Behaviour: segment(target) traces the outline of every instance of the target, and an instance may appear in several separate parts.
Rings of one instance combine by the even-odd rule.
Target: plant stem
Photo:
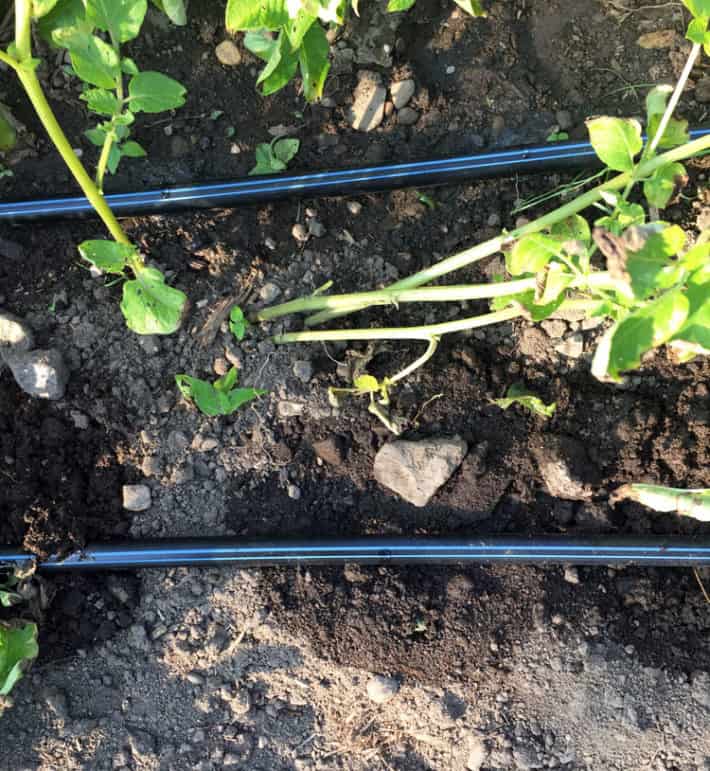
[[[31,29],[32,7],[32,0],[15,0],[15,45],[17,50],[17,54],[20,61],[26,60],[31,58]]]
[[[118,104],[116,111],[112,117],[111,129],[107,133],[103,144],[96,171],[96,185],[103,194],[103,183],[108,162],[111,150],[116,139],[114,124],[115,119],[123,113],[124,100],[123,74],[120,70],[116,78],[116,83],[115,87]],[[112,34],[111,37],[112,45],[120,61],[120,44]]]
[[[407,377],[423,365],[433,356],[437,349],[440,337],[433,337],[429,340],[429,344],[425,353],[399,372],[388,379],[389,383],[393,384]]]
[[[645,155],[652,156],[659,144],[663,136],[681,97],[683,91],[702,48],[700,44],[694,43],[683,70],[676,84],[673,92],[653,138],[648,146],[647,151]]]
[[[349,340],[427,340],[447,334],[485,326],[510,320],[524,315],[524,311],[517,308],[507,308],[496,312],[460,319],[454,321],[416,327],[404,327],[340,330],[323,330],[286,333],[272,337],[273,343],[280,344],[303,342],[327,342]]]
[[[397,305],[401,303],[432,302],[457,302],[506,296],[536,289],[536,278],[532,277],[504,282],[483,284],[424,287],[400,290],[392,288],[368,292],[329,296],[325,295],[311,296],[294,300],[264,309],[255,314],[255,321],[267,321],[295,313],[302,313],[317,310],[349,310],[356,307],[363,308],[379,305]],[[580,275],[569,287],[587,289],[587,288],[628,290],[622,282],[615,279],[607,272],[596,272],[588,276]]]
[[[385,290],[408,289],[422,286],[443,275],[466,266],[494,254],[521,237],[543,230],[577,213],[599,201],[605,192],[624,189],[632,180],[649,176],[657,169],[667,164],[686,159],[710,148],[710,134],[687,143],[639,164],[633,172],[622,173],[547,214],[507,234],[503,234],[443,260],[389,286]],[[366,307],[359,304],[353,307],[336,311],[323,311],[306,319],[306,326],[312,326]]]

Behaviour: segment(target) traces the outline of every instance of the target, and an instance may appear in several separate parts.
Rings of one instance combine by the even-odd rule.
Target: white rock
[[[10,348],[14,351],[27,351],[31,349],[33,345],[33,336],[29,327],[23,320],[11,313],[0,310],[0,356],[2,353],[3,348]]]
[[[363,208],[361,203],[357,201],[348,201],[347,204],[348,211],[354,216],[356,216],[360,214]]]
[[[487,756],[487,752],[483,741],[479,738],[475,738],[471,745],[471,749],[468,756],[466,767],[467,771],[480,771],[486,760]]]
[[[381,84],[379,75],[368,71],[362,71],[360,75],[360,79],[353,96],[354,100],[349,113],[350,123],[354,129],[365,132],[371,131],[378,127],[383,121],[387,91]]]
[[[269,282],[263,285],[259,291],[259,295],[261,300],[266,303],[272,303],[281,293],[281,289],[276,284]]]
[[[408,79],[391,84],[390,91],[394,107],[398,110],[406,106],[413,96],[415,92],[415,83],[413,79]]]
[[[305,405],[301,403],[285,400],[277,404],[277,412],[279,417],[286,418],[295,417],[300,415],[303,413]]]
[[[399,440],[391,442],[380,449],[375,458],[374,465],[374,474],[377,481],[417,507],[424,507],[440,487],[448,480],[464,459],[468,448],[466,442],[459,437],[415,441]]]
[[[571,584],[579,584],[580,580],[578,571],[576,567],[567,565],[564,570],[564,580]]]
[[[10,351],[4,354],[5,361],[9,366],[18,385],[21,389],[30,395],[53,400],[61,399],[64,395],[69,376],[69,371],[60,352],[54,348],[45,350],[23,351],[18,352]]]
[[[218,44],[215,50],[215,54],[220,63],[226,66],[236,66],[240,64],[242,58],[239,50],[235,43],[231,40],[225,40]]]
[[[293,365],[293,373],[298,379],[305,383],[309,382],[313,375],[313,366],[309,360],[297,360]]]
[[[135,485],[124,485],[122,489],[123,503],[123,508],[129,511],[136,511],[134,512],[144,511],[150,508],[152,502],[150,489],[147,485],[141,484]]]
[[[399,683],[392,678],[381,675],[375,675],[367,682],[367,694],[371,701],[378,704],[383,704],[390,700],[396,695],[399,690]]]

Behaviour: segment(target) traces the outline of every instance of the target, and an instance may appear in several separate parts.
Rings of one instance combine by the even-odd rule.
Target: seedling
[[[519,405],[533,413],[546,418],[552,417],[555,411],[557,406],[555,402],[547,405],[538,396],[527,390],[523,383],[515,383],[509,387],[505,398],[493,399],[490,401],[505,410],[515,404]]]
[[[288,163],[294,158],[298,151],[300,146],[300,140],[292,138],[276,138],[269,143],[263,143],[258,145],[255,154],[256,164],[248,174],[255,175],[271,174],[286,170]]]
[[[710,489],[684,489],[645,484],[627,484],[617,489],[610,498],[610,502],[614,504],[623,500],[633,500],[657,512],[673,512],[705,522],[710,522]]]
[[[178,328],[186,305],[185,294],[165,284],[165,278],[156,268],[147,266],[142,256],[132,244],[103,197],[104,175],[115,172],[122,157],[143,157],[146,150],[129,138],[131,127],[138,113],[155,113],[180,107],[184,102],[185,89],[180,83],[158,72],[142,71],[132,59],[123,55],[121,47],[138,36],[147,10],[147,0],[84,0],[15,0],[15,39],[6,52],[0,51],[0,59],[15,72],[46,131],[84,193],[106,226],[114,241],[92,241],[82,244],[81,255],[102,270],[117,274],[125,280],[121,307],[129,327],[140,334],[170,334]],[[89,110],[100,117],[99,124],[85,132],[90,141],[101,148],[93,181],[72,148],[43,93],[36,71],[42,62],[33,56],[31,26],[33,21],[37,21],[39,33],[54,45],[67,50],[71,60],[70,73],[81,81],[83,89],[81,96]],[[183,0],[161,0],[157,5],[179,23],[184,23]]]
[[[229,322],[229,328],[235,338],[239,341],[243,340],[244,337],[249,324],[241,308],[235,305],[230,311]]]
[[[175,376],[176,383],[183,396],[193,401],[203,414],[208,416],[229,415],[233,413],[245,404],[259,396],[268,393],[264,390],[252,388],[237,388],[238,372],[237,367],[232,367],[228,373],[213,383],[183,374],[179,374]]]
[[[546,142],[550,142],[550,143],[568,140],[570,135],[564,131],[558,131],[552,133],[546,138]]]
[[[710,353],[710,232],[703,233],[689,249],[685,231],[660,219],[657,211],[669,205],[687,180],[683,161],[710,151],[710,136],[690,141],[686,123],[673,115],[694,63],[709,41],[710,0],[683,0],[695,18],[688,35],[694,44],[675,89],[663,86],[652,89],[646,99],[648,140],[644,141],[638,121],[613,117],[598,117],[587,122],[591,142],[610,178],[535,220],[450,257],[380,290],[342,295],[311,295],[256,312],[254,320],[269,321],[291,313],[313,313],[304,322],[309,327],[377,305],[397,307],[404,302],[458,302],[486,299],[492,304],[488,313],[425,326],[290,332],[273,337],[275,343],[351,340],[420,340],[428,343],[427,352],[403,371],[407,376],[433,356],[441,336],[520,318],[536,322],[570,310],[609,320],[609,326],[595,350],[591,371],[599,380],[621,382],[625,372],[638,368],[648,352],[665,344],[680,362]],[[432,286],[433,281],[500,251],[504,253],[509,278],[502,281],[478,285]],[[580,213],[591,207],[601,208],[603,216],[595,218],[593,230]],[[592,258],[598,251],[606,261],[606,270],[598,270]],[[629,197],[640,186],[647,208]],[[354,394],[370,393],[372,405],[375,391],[354,385]],[[389,389],[395,377],[377,385]]]
[[[233,33],[244,32],[244,46],[266,64],[257,78],[257,85],[264,96],[275,93],[287,85],[300,70],[303,94],[307,101],[314,102],[321,98],[329,68],[329,45],[323,25],[343,25],[351,8],[358,15],[358,0],[238,0],[228,0],[225,19],[227,30]],[[473,16],[486,16],[480,0],[454,0],[462,9]],[[406,11],[414,5],[415,0],[388,0],[388,12]]]

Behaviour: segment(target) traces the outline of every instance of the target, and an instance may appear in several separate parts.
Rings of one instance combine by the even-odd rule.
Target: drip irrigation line
[[[710,538],[699,539],[672,537],[627,537],[623,536],[579,537],[544,536],[526,538],[510,536],[477,538],[406,538],[376,537],[330,540],[310,540],[242,541],[220,538],[185,539],[96,544],[62,558],[52,557],[38,564],[38,570],[47,573],[189,566],[195,567],[227,564],[244,567],[262,567],[306,565],[335,566],[347,563],[372,564],[424,564],[479,563],[694,566],[710,565]],[[25,567],[32,558],[30,554],[8,547],[0,547],[0,567]]]
[[[379,165],[343,170],[249,177],[229,182],[190,185],[138,192],[110,194],[104,197],[116,215],[156,214],[196,208],[217,208],[302,197],[339,196],[416,186],[430,187],[493,177],[508,176],[518,173],[546,172],[600,165],[595,152],[588,142],[556,142],[538,146],[530,146],[440,159]],[[85,197],[56,197],[50,199],[0,203],[0,221],[11,222],[94,216],[94,209]],[[710,134],[710,127],[691,131],[691,140]]]

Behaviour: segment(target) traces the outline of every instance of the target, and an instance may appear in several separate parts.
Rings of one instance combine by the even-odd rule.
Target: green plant
[[[226,415],[231,414],[248,402],[267,392],[265,390],[252,388],[237,388],[238,371],[236,367],[232,367],[229,372],[212,383],[184,374],[179,374],[175,376],[176,383],[182,395],[193,401],[202,413],[209,416]]]
[[[633,500],[657,512],[673,512],[705,522],[710,522],[710,489],[690,489],[674,488],[657,485],[641,484],[626,484],[614,491],[610,498],[612,504],[625,500]]]
[[[516,383],[511,385],[508,389],[505,398],[493,399],[490,401],[505,410],[511,406],[516,404],[521,406],[533,413],[546,418],[552,417],[555,411],[557,406],[555,402],[547,405],[537,396],[528,390],[523,383]]]
[[[12,621],[0,621],[0,697],[6,697],[21,678],[28,667],[38,654],[37,635],[37,627],[34,623],[16,620]]]
[[[15,72],[47,133],[86,196],[106,226],[114,241],[93,241],[82,244],[81,255],[100,269],[119,274],[124,282],[121,307],[129,327],[140,334],[170,334],[178,328],[186,305],[186,295],[166,284],[164,276],[155,268],[146,266],[144,258],[133,245],[104,199],[102,191],[105,174],[114,172],[122,157],[139,157],[145,154],[143,148],[129,138],[131,126],[139,112],[153,113],[176,108],[183,104],[185,89],[176,81],[158,72],[140,71],[135,62],[122,54],[121,45],[138,37],[147,9],[147,0],[15,0],[15,39],[6,52],[0,51],[0,59]],[[82,83],[82,98],[91,112],[101,116],[98,125],[87,132],[88,139],[101,148],[93,181],[73,150],[44,95],[36,73],[41,61],[33,56],[31,26],[33,21],[37,22],[40,34],[53,44],[68,51],[71,61],[71,71]],[[165,0],[158,5],[178,19],[182,2]]]
[[[266,64],[256,79],[263,95],[269,95],[286,86],[300,70],[304,96],[309,103],[321,99],[329,68],[329,45],[323,25],[343,25],[351,8],[358,15],[358,0],[228,0],[225,20],[228,31],[245,33],[244,42],[246,48]],[[454,0],[460,7],[473,16],[486,16],[480,0]],[[404,11],[412,7],[416,0],[388,0],[387,10],[391,12]]]
[[[666,343],[681,362],[710,352],[710,232],[703,233],[689,249],[685,231],[658,218],[658,209],[666,206],[688,179],[682,161],[710,151],[710,136],[690,141],[686,123],[673,117],[678,101],[702,46],[697,28],[689,58],[675,88],[656,87],[647,96],[648,141],[643,142],[641,124],[631,119],[600,117],[587,122],[590,139],[610,178],[539,218],[430,266],[381,290],[341,295],[314,294],[255,312],[253,320],[268,321],[293,313],[313,313],[304,322],[309,327],[377,305],[398,307],[403,302],[457,302],[486,299],[492,304],[488,313],[425,326],[366,329],[315,330],[277,334],[273,339],[278,344],[318,341],[357,340],[419,340],[427,343],[427,351],[402,372],[408,375],[431,358],[442,335],[520,318],[538,322],[554,314],[572,310],[608,320],[610,326],[599,341],[592,363],[592,373],[599,379],[620,382],[624,372],[637,368],[647,352]],[[509,279],[482,285],[433,286],[431,282],[500,251],[504,252]],[[710,17],[710,0],[684,0],[695,19],[694,25],[707,31]],[[395,378],[386,378],[375,385],[355,385],[351,392],[386,395]],[[603,210],[591,226],[579,213],[591,207]],[[630,195],[640,187],[647,208]],[[596,267],[600,256],[606,260],[606,270]]]
[[[298,151],[300,146],[300,140],[292,138],[275,138],[269,143],[262,143],[257,146],[255,154],[256,165],[250,170],[249,175],[260,175],[277,173],[286,169],[289,162],[294,158]]]
[[[239,306],[236,305],[231,308],[229,319],[229,327],[230,331],[238,341],[242,341],[244,337],[249,324],[242,310]]]

